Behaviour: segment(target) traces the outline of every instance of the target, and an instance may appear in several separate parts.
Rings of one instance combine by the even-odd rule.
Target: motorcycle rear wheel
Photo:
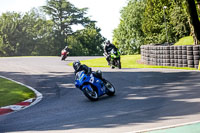
[[[112,96],[115,94],[115,88],[110,82],[106,80],[105,86],[107,91],[107,95]]]

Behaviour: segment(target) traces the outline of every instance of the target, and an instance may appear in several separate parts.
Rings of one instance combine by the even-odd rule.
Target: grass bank
[[[122,69],[123,68],[160,68],[177,69],[194,70],[198,70],[194,68],[180,67],[163,66],[159,66],[147,65],[139,63],[140,58],[141,60],[141,55],[123,55],[125,56],[121,56]],[[90,67],[110,67],[107,64],[107,63],[106,59],[102,57],[103,58],[92,59],[81,61],[82,64],[85,64],[89,66]],[[72,63],[69,64],[72,65]]]
[[[187,36],[185,37],[184,37],[180,39],[178,39],[180,40],[173,45],[193,45],[194,44],[193,37],[191,36]]]
[[[0,77],[0,106],[1,107],[9,105],[15,104],[22,101],[27,100],[27,99],[36,97],[34,92],[28,88],[26,87],[9,80],[5,79]]]

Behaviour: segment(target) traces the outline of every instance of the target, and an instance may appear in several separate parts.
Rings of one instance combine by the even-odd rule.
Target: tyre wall
[[[198,69],[199,62],[200,58],[200,45],[192,45],[174,46],[162,46],[148,45],[144,45],[142,46],[141,47],[141,58],[143,63],[146,64],[151,65],[166,66],[185,67],[195,68]]]

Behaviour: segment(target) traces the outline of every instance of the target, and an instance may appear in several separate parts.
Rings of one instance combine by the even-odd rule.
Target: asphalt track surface
[[[156,128],[197,121],[200,121],[200,73],[195,71],[160,69],[116,69],[112,70],[109,68],[93,68],[93,70],[99,69],[103,71],[103,76],[113,84],[116,88],[116,95],[112,97],[106,96],[101,97],[98,101],[92,102],[87,99],[79,89],[75,88],[74,83],[74,77],[73,68],[67,65],[68,63],[78,59],[80,60],[93,58],[97,57],[70,57],[65,61],[60,61],[59,57],[14,57],[10,58],[0,58],[0,75],[4,76],[23,83],[34,88],[43,94],[43,99],[35,105],[20,111],[6,115],[0,116],[0,132],[3,133],[7,132],[24,133],[39,132],[44,133],[48,132],[53,133],[103,133],[115,133],[134,132],[148,130]]]

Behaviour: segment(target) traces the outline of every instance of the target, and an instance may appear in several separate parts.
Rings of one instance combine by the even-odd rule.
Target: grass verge
[[[173,45],[193,45],[194,44],[193,37],[191,36],[187,36],[185,37],[184,37],[180,39],[178,39],[180,40]]]
[[[177,69],[194,70],[198,70],[194,68],[183,67],[179,67],[163,66],[159,66],[147,65],[139,63],[137,62],[141,59],[141,55],[123,55],[125,56],[121,56],[121,60],[122,68],[160,68]],[[85,64],[90,67],[110,67],[107,64],[107,62],[105,58],[103,57],[101,58],[94,59],[84,60],[80,62],[83,64]],[[68,64],[71,65],[72,65],[72,63]]]
[[[27,99],[36,97],[34,92],[26,87],[18,84],[14,82],[0,77],[0,85],[1,83],[0,90],[0,107],[6,106],[9,105],[15,104],[22,101],[27,100]]]

